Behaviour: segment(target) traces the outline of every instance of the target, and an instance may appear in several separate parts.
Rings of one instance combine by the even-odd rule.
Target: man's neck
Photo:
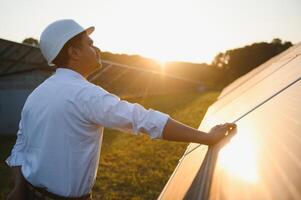
[[[88,76],[89,75],[85,73],[81,70],[79,69],[83,69],[81,67],[77,67],[70,65],[66,66],[61,66],[63,67],[59,66],[62,68],[64,68],[72,70],[80,74],[81,74],[86,80]]]

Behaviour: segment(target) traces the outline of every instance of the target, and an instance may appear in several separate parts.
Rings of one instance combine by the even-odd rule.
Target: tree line
[[[269,43],[265,42],[256,43],[239,48],[229,50],[223,53],[218,53],[211,65],[216,70],[218,75],[217,78],[217,84],[223,86],[228,84],[239,77],[247,73],[258,66],[262,64],[271,58],[291,47],[292,43],[287,41],[282,43],[282,39],[276,38]]]

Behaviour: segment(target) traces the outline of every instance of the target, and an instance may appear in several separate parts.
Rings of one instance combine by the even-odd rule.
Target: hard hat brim
[[[85,32],[89,35],[96,29],[94,28],[96,27],[92,26],[90,27],[86,29],[85,28]]]

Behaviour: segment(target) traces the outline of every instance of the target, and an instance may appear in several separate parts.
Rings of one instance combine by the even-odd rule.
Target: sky
[[[147,57],[156,59],[162,62],[169,61],[183,61],[200,63],[205,62],[210,63],[217,53],[257,42],[270,42],[274,38],[279,38],[285,41],[290,41],[294,43],[301,42],[301,0],[295,0],[187,0],[79,0],[53,0],[49,1],[43,0],[0,0],[0,38],[18,42],[22,42],[27,37],[39,38],[44,28],[53,21],[61,19],[74,19],[84,27],[95,26],[96,30],[91,36],[95,43],[101,50],[116,53],[136,54]]]

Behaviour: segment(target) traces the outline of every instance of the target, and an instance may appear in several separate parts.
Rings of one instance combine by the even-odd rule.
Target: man
[[[217,143],[235,128],[235,124],[228,123],[216,126],[208,134],[182,124],[163,113],[151,109],[147,110],[140,105],[128,103],[109,93],[100,87],[89,82],[85,79],[93,72],[101,67],[100,50],[94,46],[92,39],[88,36],[94,31],[94,27],[85,29],[72,20],[59,20],[49,25],[43,32],[40,39],[40,47],[43,55],[49,64],[57,67],[56,72],[35,89],[28,97],[22,111],[17,140],[10,156],[6,161],[9,166],[13,168],[15,186],[9,195],[7,199],[91,199],[91,190],[95,181],[99,158],[103,132],[103,127],[109,127],[131,132],[135,134],[142,132],[147,134],[152,138],[159,138],[167,140],[199,143],[210,145]]]

